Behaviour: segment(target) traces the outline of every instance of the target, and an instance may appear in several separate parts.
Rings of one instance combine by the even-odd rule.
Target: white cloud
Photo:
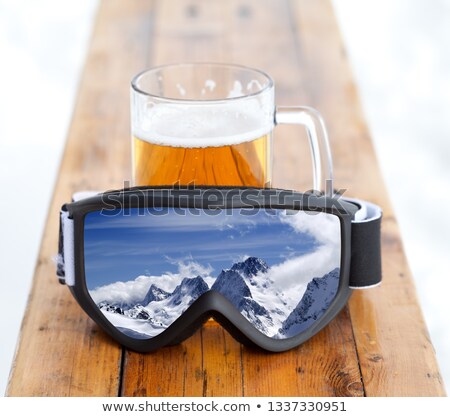
[[[273,266],[270,270],[270,277],[278,288],[285,290],[297,287],[297,286],[307,284],[312,278],[321,277],[340,265],[340,247],[334,248],[330,245],[321,245],[315,252],[289,259],[282,263]]]
[[[312,236],[319,245],[315,251],[307,254],[288,259],[280,264],[272,266],[270,270],[270,277],[274,283],[280,290],[284,290],[299,287],[305,289],[308,282],[315,277],[321,277],[333,269],[340,266],[341,248],[340,223],[338,217],[324,213],[320,213],[313,215],[308,214],[304,212],[297,212],[294,214],[285,214],[280,217],[281,221],[291,226],[298,234],[306,234]]]
[[[120,281],[105,285],[89,291],[94,302],[98,303],[102,301],[106,301],[112,303],[121,303],[134,304],[142,301],[152,284],[168,292],[172,292],[175,288],[186,277],[190,278],[201,275],[208,284],[215,279],[210,276],[213,269],[210,265],[205,266],[193,261],[185,260],[172,261],[178,266],[178,273],[173,273],[167,272],[158,276],[150,275],[142,275],[132,280],[124,282]]]
[[[294,212],[285,212],[280,215],[280,219],[283,223],[288,224],[298,233],[306,233],[312,236],[319,244],[337,244],[340,246],[341,239],[340,230],[340,223],[338,217],[334,215],[326,213],[318,212],[314,214],[300,211],[296,211]]]
[[[106,301],[112,303],[126,303],[131,305],[140,301],[144,298],[153,281],[153,277],[147,276],[140,276],[133,280],[124,282],[118,281],[89,291],[90,294],[94,302],[98,303],[102,301]]]
[[[167,260],[172,264],[178,266],[178,275],[181,275],[183,277],[195,277],[199,275],[203,277],[208,276],[212,273],[213,267],[209,264],[206,266],[194,261],[191,256],[189,259],[185,259],[177,260],[166,257]]]
[[[238,256],[233,259],[233,263],[243,262],[249,258],[251,256],[247,254],[243,254]]]

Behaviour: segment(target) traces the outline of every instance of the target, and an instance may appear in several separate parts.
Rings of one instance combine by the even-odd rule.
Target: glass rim
[[[141,71],[134,76],[131,81],[131,87],[136,93],[161,100],[166,102],[192,104],[217,104],[242,100],[260,95],[273,88],[274,84],[273,80],[265,71],[239,64],[233,64],[209,62],[187,62],[185,63],[165,64],[149,68]],[[236,97],[223,98],[219,99],[200,99],[178,98],[168,97],[161,95],[150,93],[144,90],[138,86],[139,81],[144,75],[164,69],[180,67],[195,67],[193,66],[203,67],[212,66],[225,68],[251,71],[263,76],[267,82],[260,90],[255,92]]]

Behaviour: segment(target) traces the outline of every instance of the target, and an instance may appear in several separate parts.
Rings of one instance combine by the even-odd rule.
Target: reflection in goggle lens
[[[137,209],[130,209],[125,213],[118,210],[106,216],[99,211],[88,213],[85,218],[84,247],[86,284],[91,297],[108,320],[119,330],[128,336],[138,339],[149,339],[161,333],[183,314],[190,305],[207,291],[217,291],[227,298],[254,327],[271,338],[282,339],[295,336],[303,332],[325,313],[336,295],[340,279],[341,238],[339,218],[331,214],[281,210],[260,210],[244,216],[240,209],[216,210],[204,210],[192,213],[185,209],[182,215],[175,209],[166,209],[163,215],[161,209],[146,209],[145,214]]]

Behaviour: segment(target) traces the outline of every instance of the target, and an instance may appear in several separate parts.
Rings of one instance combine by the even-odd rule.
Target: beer
[[[271,165],[270,134],[266,134],[261,137],[235,144],[219,146],[190,147],[172,146],[164,144],[151,143],[152,141],[133,136],[133,161],[134,183],[140,185],[171,185],[175,184],[184,185],[193,184],[197,185],[246,186],[262,187],[269,186],[271,178],[270,165]]]
[[[169,186],[174,185],[268,187],[271,181],[272,133],[274,125],[274,100],[272,80],[262,72],[242,67],[217,64],[182,64],[162,67],[140,73],[132,82],[132,149],[133,183],[137,186]]]

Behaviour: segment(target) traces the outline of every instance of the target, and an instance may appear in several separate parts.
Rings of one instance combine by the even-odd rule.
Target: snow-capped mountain
[[[202,277],[184,278],[172,292],[166,292],[152,283],[142,300],[131,305],[119,302],[111,303],[102,301],[97,304],[108,319],[123,332],[134,337],[148,338],[157,335],[170,325],[196,300],[203,294],[210,290],[219,292],[231,302],[241,314],[263,333],[271,337],[282,338],[294,336],[311,325],[314,319],[323,314],[335,295],[339,278],[339,267],[320,278],[313,278],[308,284],[304,294],[299,294],[300,301],[297,305],[290,300],[296,295],[290,293],[288,298],[277,286],[270,277],[270,268],[264,260],[256,257],[249,257],[245,261],[234,263],[231,269],[222,269],[210,289]],[[129,300],[128,294],[124,293],[123,300]]]
[[[198,276],[194,278],[184,278],[180,284],[175,289],[169,297],[167,297],[168,303],[170,305],[178,305],[189,306],[198,298],[204,293],[210,289],[202,277]]]
[[[162,300],[151,302],[144,307],[146,311],[152,319],[153,322],[165,328],[171,324],[197,299],[204,293],[210,289],[202,277],[198,276],[194,278],[184,278],[181,283],[177,286],[171,294]]]
[[[130,308],[125,308],[102,301],[98,305],[109,321],[123,332],[134,337],[144,338],[153,337],[160,333],[171,324],[199,297],[210,289],[201,276],[193,278],[184,278],[180,284],[174,289],[171,294],[153,285],[151,285],[144,299]]]
[[[244,261],[233,264],[230,270],[237,272],[249,279],[251,285],[257,285],[257,282],[252,278],[261,273],[266,273],[269,269],[269,267],[265,261],[256,257],[249,257]]]
[[[123,310],[120,306],[114,305],[111,304],[105,301],[103,301],[99,303],[98,306],[100,309],[100,310],[114,313],[119,314],[123,314]]]
[[[214,289],[226,296],[235,307],[260,330],[268,336],[273,336],[277,334],[284,321],[295,306],[295,302],[290,305],[288,298],[277,286],[272,280],[270,276],[270,268],[264,260],[256,257],[248,257],[245,261],[236,263],[228,270],[223,270],[212,287]],[[220,284],[220,289],[215,286]]]
[[[312,325],[317,318],[322,316],[331,303],[337,291],[340,273],[340,268],[336,268],[320,278],[314,278],[308,283],[307,288],[302,298],[299,303],[287,318],[278,332],[285,337],[291,337],[300,333]]]
[[[221,272],[212,286],[211,289],[216,291],[224,295],[237,309],[240,303],[243,298],[252,298],[251,292],[242,275],[230,269],[231,270],[222,270]]]
[[[155,301],[160,301],[167,298],[170,294],[170,293],[163,290],[157,287],[156,285],[152,284],[142,302],[142,305],[147,305],[152,302]]]
[[[212,291],[217,291],[226,297],[241,313],[245,317],[257,328],[264,333],[268,334],[273,326],[273,322],[269,313],[264,307],[259,304],[253,299],[251,291],[245,278],[249,280],[254,278],[260,272],[267,272],[268,268],[264,261],[254,258],[248,258],[246,261],[234,264],[230,270],[222,270],[211,288]]]

